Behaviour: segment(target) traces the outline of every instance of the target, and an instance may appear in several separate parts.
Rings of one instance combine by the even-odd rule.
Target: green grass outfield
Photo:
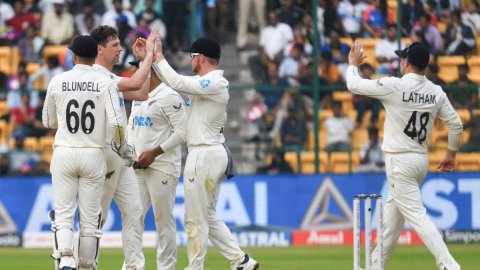
[[[260,270],[311,270],[315,269],[336,270],[352,270],[352,246],[323,246],[321,247],[299,247],[277,248],[250,248],[244,249],[260,262]],[[29,269],[41,270],[46,269],[53,269],[53,262],[49,255],[52,250],[44,249],[0,248],[0,269],[4,270]],[[437,270],[433,257],[423,245],[414,246],[397,246],[387,266],[386,270]],[[463,270],[480,270],[480,244],[461,245],[450,244],[449,249],[460,264]],[[100,270],[120,270],[122,264],[123,254],[121,249],[102,249],[100,255]],[[205,270],[229,270],[229,264],[216,249],[209,249],[205,264]],[[146,263],[146,270],[155,270],[155,249],[145,249]],[[179,248],[177,269],[184,269],[187,263],[186,248]]]

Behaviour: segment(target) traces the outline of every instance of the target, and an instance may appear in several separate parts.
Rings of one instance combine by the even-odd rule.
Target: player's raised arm
[[[199,44],[193,43],[190,49],[190,53],[192,64],[192,70],[199,75],[198,77],[184,76],[177,73],[169,64],[165,59],[163,54],[162,43],[159,37],[155,41],[155,61],[152,66],[153,69],[158,77],[169,86],[178,92],[194,95],[216,95],[219,93],[218,89],[228,87],[228,81],[224,79],[219,78],[219,80],[203,79],[201,77],[210,72],[218,69],[218,63],[220,56],[220,48],[217,43],[215,42],[205,42],[205,44]],[[205,68],[201,67],[199,62],[208,63]],[[210,54],[211,51],[218,51],[218,55]],[[202,51],[202,53],[198,53],[197,50]],[[217,48],[212,49],[212,47],[218,46]],[[194,64],[193,62],[197,62],[199,64]]]
[[[124,98],[130,100],[145,100],[148,98],[149,84],[149,80],[150,72],[153,59],[153,53],[155,38],[157,35],[156,31],[152,31],[146,41],[142,41],[141,39],[137,39],[133,46],[133,50],[135,57],[141,61],[138,70],[129,78],[123,78],[119,80],[118,85],[120,91],[123,92]]]
[[[375,80],[371,80],[362,78],[359,72],[358,66],[367,58],[363,54],[363,46],[359,41],[355,41],[355,42],[351,49],[348,57],[348,61],[349,65],[346,72],[346,81],[348,90],[354,93],[378,98],[381,96],[387,95],[391,93],[393,88],[394,83],[397,78],[383,78]]]

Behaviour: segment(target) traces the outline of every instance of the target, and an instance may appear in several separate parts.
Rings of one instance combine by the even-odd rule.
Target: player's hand
[[[154,30],[152,30],[149,36],[146,41],[146,49],[147,53],[151,53],[154,54],[155,45],[155,40],[158,35],[156,31]]]
[[[154,151],[146,151],[142,153],[141,153],[139,157],[137,162],[139,166],[140,166],[143,168],[148,168],[154,161],[156,157],[156,155],[152,152]]]
[[[160,36],[156,35],[155,39],[154,54],[154,60],[155,62],[159,62],[163,60],[164,59],[163,50],[163,45]]]
[[[445,156],[441,161],[437,168],[443,172],[452,172],[455,168],[455,152],[450,150],[448,150],[446,155]]]
[[[355,41],[354,44],[351,49],[348,56],[348,64],[357,66],[361,64],[364,60],[367,57],[363,55],[363,46],[359,41]]]
[[[146,55],[146,40],[143,38],[137,38],[135,42],[132,47],[134,56],[139,60],[142,61],[145,59]]]
[[[112,150],[118,154],[122,159],[124,163],[125,166],[130,167],[132,166],[135,160],[134,159],[136,155],[134,146],[127,144],[126,142],[118,146],[112,138],[111,144]]]

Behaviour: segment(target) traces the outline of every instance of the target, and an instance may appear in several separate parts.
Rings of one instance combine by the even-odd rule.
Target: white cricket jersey
[[[118,83],[122,78],[111,72],[109,70],[102,66],[94,63],[93,68],[98,72],[99,72],[105,76],[107,76],[112,79],[117,87]],[[125,108],[124,100],[123,95],[118,89],[118,86],[117,88],[118,104],[120,107],[123,121],[121,124],[125,131],[127,127],[127,120],[128,120]],[[113,137],[111,130],[107,129],[105,139],[108,144],[110,144]]]
[[[178,92],[188,94],[188,98],[186,102],[187,112],[187,129],[186,142],[189,148],[192,146],[222,144],[225,140],[223,132],[227,117],[227,108],[229,97],[229,82],[223,75],[223,70],[215,70],[210,72],[203,76],[183,76],[176,73],[165,60],[153,65],[155,71],[162,81]]]
[[[135,147],[137,155],[137,159],[142,152],[150,150],[160,146],[165,153],[158,156],[155,160],[149,167],[177,177],[180,177],[181,163],[181,144],[185,141],[186,123],[186,118],[185,105],[181,96],[167,85],[163,83],[149,93],[148,100],[144,101],[133,101],[129,122],[129,139]]]
[[[408,152],[427,153],[427,145],[435,120],[437,116],[447,124],[449,130],[448,137],[448,149],[453,150],[457,150],[460,143],[462,128],[461,120],[443,91],[440,86],[434,84],[424,76],[418,75],[413,73],[409,73],[400,78],[394,77],[390,77],[374,80],[362,79],[356,66],[351,65],[347,68],[346,79],[348,88],[351,92],[379,99],[384,105],[386,112],[386,117],[384,125],[384,139],[382,148],[385,152],[394,153]]]
[[[101,148],[105,147],[106,125],[111,130],[118,127],[124,120],[123,116],[118,105],[115,101],[119,99],[117,86],[111,78],[95,71],[93,67],[87,65],[77,64],[72,70],[59,74],[52,79],[48,86],[45,102],[42,112],[42,121],[44,126],[48,128],[57,128],[55,139],[54,146],[75,147],[85,148],[86,147]]]

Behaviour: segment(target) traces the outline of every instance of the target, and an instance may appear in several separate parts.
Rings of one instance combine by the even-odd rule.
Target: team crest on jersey
[[[202,88],[206,88],[209,87],[209,86],[211,82],[209,79],[202,79],[200,80],[199,81],[200,85]]]
[[[151,127],[153,126],[153,122],[150,117],[136,116],[134,118],[134,126],[138,126]]]
[[[141,101],[134,101],[133,106],[140,106],[141,105]]]
[[[188,96],[188,97],[185,102],[185,105],[187,108],[190,107],[191,100],[191,96]]]

